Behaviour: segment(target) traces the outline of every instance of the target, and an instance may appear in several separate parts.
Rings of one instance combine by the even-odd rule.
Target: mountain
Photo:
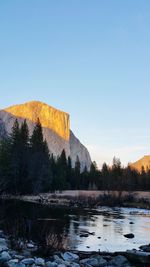
[[[61,154],[62,150],[65,149],[67,158],[69,156],[71,157],[73,166],[74,166],[77,157],[78,155],[81,165],[82,171],[86,166],[88,170],[90,169],[91,161],[90,155],[88,151],[85,146],[83,146],[70,129],[70,118],[69,114],[54,108],[44,103],[37,101],[32,101],[26,103],[9,107],[0,111],[0,138],[10,133],[15,120],[17,118],[20,125],[26,118],[29,129],[31,135],[33,130],[38,117],[39,118],[43,129],[43,136],[47,141],[50,152],[56,157]]]
[[[143,166],[145,170],[146,171],[150,169],[150,155],[146,155],[148,156],[145,156],[139,160],[134,163],[131,163],[130,166],[131,168],[135,169],[140,172],[141,172]]]

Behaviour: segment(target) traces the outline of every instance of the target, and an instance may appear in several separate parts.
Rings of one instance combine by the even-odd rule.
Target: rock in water
[[[64,148],[67,157],[70,156],[74,167],[76,159],[78,155],[81,165],[82,171],[86,165],[88,170],[90,169],[91,159],[88,151],[80,142],[75,136],[70,129],[70,118],[69,114],[56,109],[48,105],[38,101],[33,101],[27,103],[10,107],[0,111],[0,133],[1,131],[0,137],[4,136],[10,133],[15,120],[17,118],[20,125],[26,118],[29,129],[30,134],[32,134],[33,129],[36,122],[38,117],[39,118],[43,129],[43,133],[44,137],[47,141],[49,148],[50,152],[56,157],[60,155]]]
[[[150,244],[148,245],[146,245],[140,246],[140,250],[144,251],[145,252],[150,252]]]
[[[128,238],[129,239],[133,239],[135,237],[134,234],[131,233],[129,234],[124,235],[124,237]]]

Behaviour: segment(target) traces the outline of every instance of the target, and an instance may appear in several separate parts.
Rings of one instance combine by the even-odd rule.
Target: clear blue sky
[[[0,5],[0,107],[3,108],[7,106],[32,100],[40,100],[65,111],[71,114],[71,126],[74,132],[89,149],[93,159],[100,165],[104,161],[110,163],[114,155],[121,158],[123,164],[137,159],[145,154],[150,154],[150,0],[139,0],[68,0],[1,0]]]

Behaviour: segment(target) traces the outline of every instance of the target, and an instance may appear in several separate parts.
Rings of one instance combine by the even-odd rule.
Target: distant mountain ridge
[[[68,113],[59,110],[39,101],[32,101],[23,104],[12,106],[6,109],[0,110],[0,137],[10,133],[15,120],[17,118],[20,125],[26,118],[29,129],[30,134],[32,134],[33,129],[36,122],[38,117],[39,118],[42,126],[43,132],[44,137],[47,141],[50,152],[56,157],[60,155],[64,148],[67,157],[70,156],[74,167],[76,159],[78,155],[81,165],[82,171],[85,167],[89,170],[91,164],[91,160],[90,155],[88,151],[85,146],[83,146],[70,129],[70,117]]]
[[[134,163],[131,163],[130,166],[132,168],[140,172],[141,172],[143,166],[145,171],[150,170],[150,155],[145,155],[145,156]]]

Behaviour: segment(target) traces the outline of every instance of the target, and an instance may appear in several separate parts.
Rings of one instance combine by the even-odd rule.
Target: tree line
[[[26,120],[19,126],[18,120],[16,119],[12,128],[12,131],[10,135],[1,139],[0,144],[0,193],[17,194],[35,194],[43,192],[51,192],[57,190],[126,190],[130,191],[135,190],[150,190],[150,171],[145,171],[143,167],[140,173],[130,168],[130,166],[123,168],[119,159],[113,158],[113,164],[110,168],[105,162],[100,171],[95,162],[92,163],[89,172],[86,167],[81,173],[81,166],[78,155],[74,166],[72,166],[72,162],[70,157],[67,158],[64,149],[62,152],[57,158],[50,154],[46,140],[44,141],[41,124],[38,118],[31,136],[29,134],[28,126]]]

